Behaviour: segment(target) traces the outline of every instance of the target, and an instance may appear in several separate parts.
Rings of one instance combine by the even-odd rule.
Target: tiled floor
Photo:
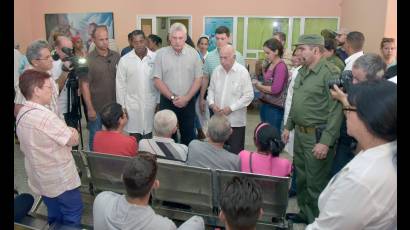
[[[14,144],[14,182],[15,186],[20,193],[26,192],[28,193],[32,193],[27,184],[27,176],[24,167],[24,161],[22,153],[20,151],[19,145]],[[259,116],[259,112],[257,108],[248,110],[247,120],[247,124],[245,142],[245,148],[249,150],[256,150],[253,143],[253,135],[254,127],[260,122]],[[92,206],[94,197],[83,192],[83,201],[85,205],[84,213],[82,220],[83,224],[88,225],[92,225]],[[298,208],[297,203],[295,198],[291,198],[288,204],[288,208],[287,212],[298,212]],[[82,122],[83,132],[83,136],[84,144],[87,145],[88,141],[88,132],[86,128],[86,123],[84,118]],[[41,204],[37,212],[45,216],[47,212],[44,204]],[[305,224],[294,224],[292,229],[299,230],[305,229]],[[291,160],[291,158],[286,152],[281,155]]]

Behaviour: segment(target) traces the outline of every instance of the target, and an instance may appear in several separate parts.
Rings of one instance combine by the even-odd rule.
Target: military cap
[[[299,37],[297,43],[293,44],[296,45],[320,45],[324,46],[324,39],[321,35],[315,34],[304,34]]]

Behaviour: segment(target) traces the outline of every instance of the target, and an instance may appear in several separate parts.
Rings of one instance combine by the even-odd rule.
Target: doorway
[[[137,16],[137,29],[144,31],[145,35],[154,34],[158,35],[162,40],[162,47],[166,46],[168,45],[167,41],[167,37],[168,31],[170,27],[173,23],[178,22],[184,24],[187,29],[187,34],[192,37],[192,16],[166,16],[160,15],[162,16]]]

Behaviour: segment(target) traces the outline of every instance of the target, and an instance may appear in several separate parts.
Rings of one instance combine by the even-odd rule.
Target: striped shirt
[[[167,138],[155,136],[151,139],[142,139],[139,143],[139,151],[144,151],[152,153],[169,160],[185,162],[187,157],[188,149],[187,145],[175,143],[175,141],[171,138]]]
[[[47,108],[39,104],[30,101],[26,101],[16,117],[17,123],[16,132],[20,141],[20,147],[25,157],[25,167],[28,178],[28,184],[31,190],[36,194],[53,198],[58,196],[67,191],[74,189],[81,185],[80,179],[76,167],[71,151],[71,147],[66,145],[72,135],[72,131],[68,127],[58,116]]]

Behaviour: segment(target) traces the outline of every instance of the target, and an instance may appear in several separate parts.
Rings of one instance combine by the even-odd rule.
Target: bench
[[[124,165],[132,159],[131,157],[119,156],[101,153],[97,153],[88,151],[82,151],[82,152],[86,159],[87,164],[89,169],[90,175],[89,179],[92,185],[91,188],[93,195],[101,191],[112,191],[117,193],[124,194],[125,190],[121,177],[123,171]]]
[[[225,186],[226,182],[230,180],[235,176],[242,177],[248,177],[259,183],[262,188],[263,194],[263,202],[262,206],[264,213],[262,217],[258,222],[257,229],[288,229],[290,225],[285,219],[285,216],[288,203],[288,191],[290,183],[290,177],[277,177],[239,172],[222,170],[213,170],[209,169],[169,163],[157,160],[158,166],[157,178],[160,182],[160,188],[153,190],[151,199],[152,207],[156,213],[175,220],[185,221],[195,214],[204,217],[205,224],[213,226],[223,226],[223,223],[218,219],[220,193]],[[124,194],[125,190],[121,178],[124,165],[133,158],[83,151],[90,173],[90,180],[95,191],[111,191]]]

